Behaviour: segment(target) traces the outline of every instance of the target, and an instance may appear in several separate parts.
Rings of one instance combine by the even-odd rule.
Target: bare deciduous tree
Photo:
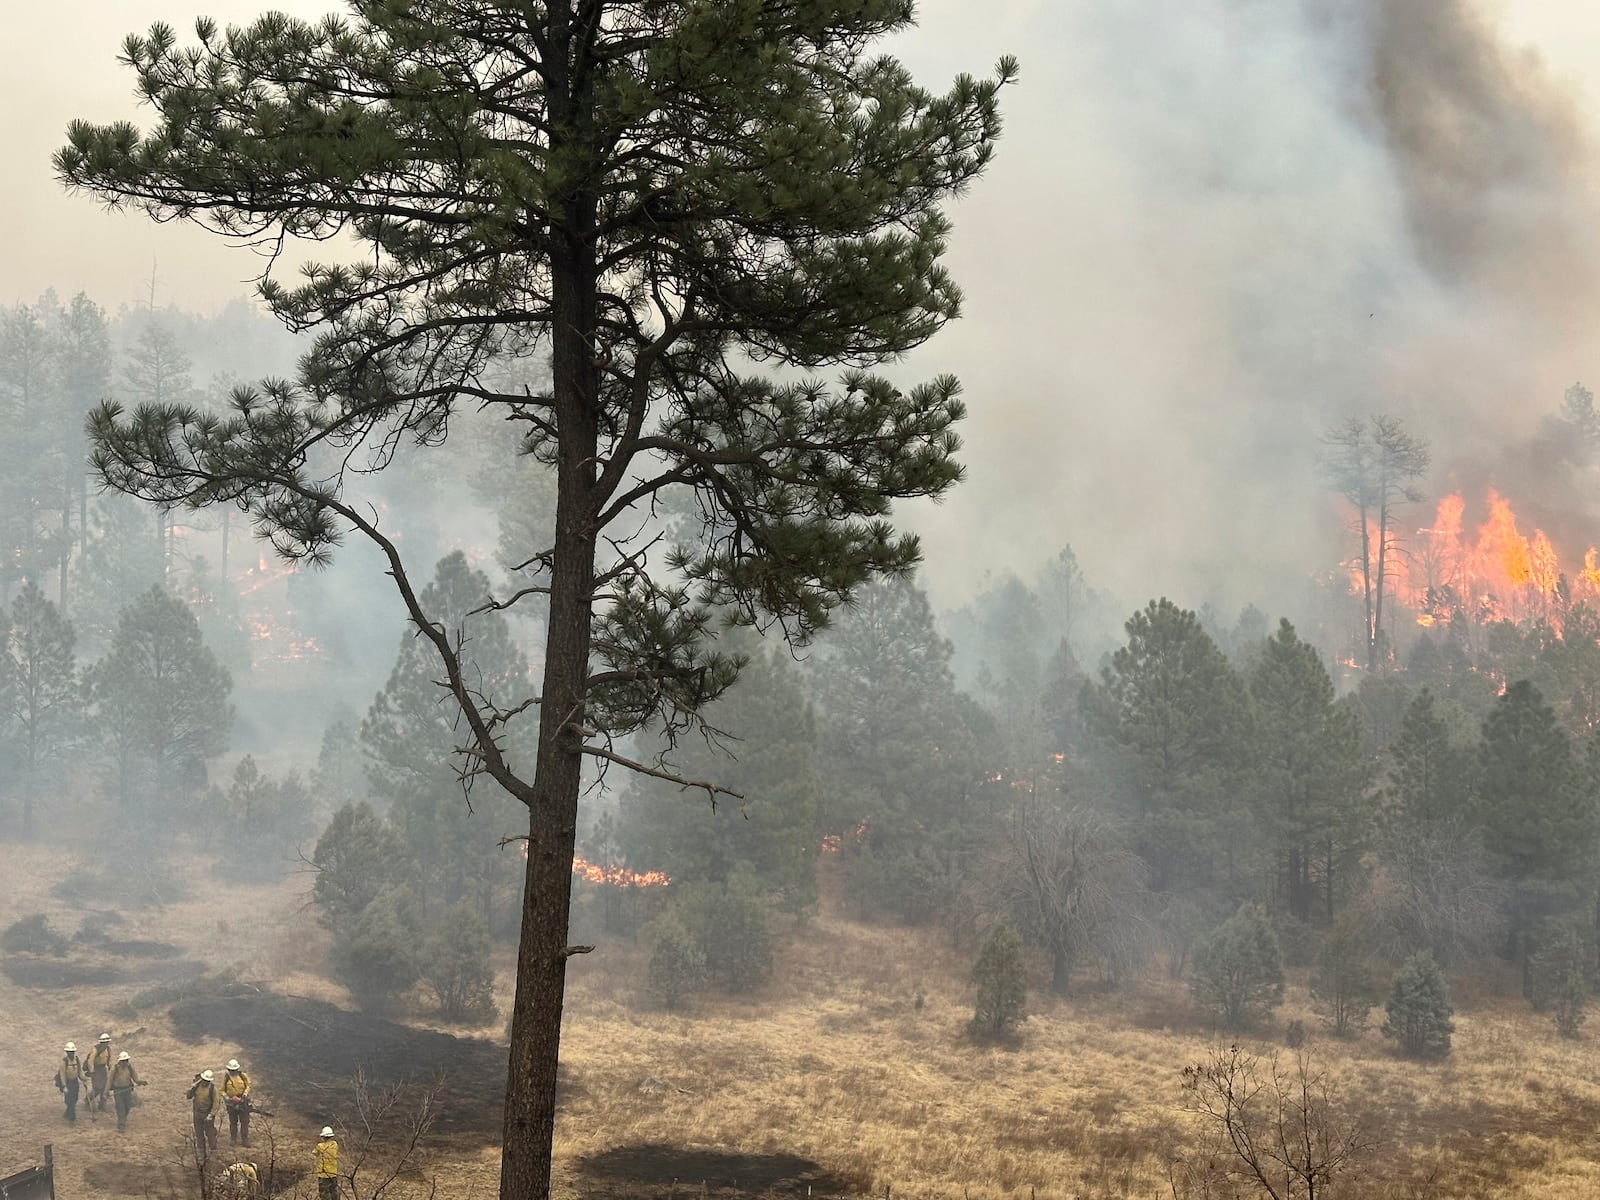
[[[1359,1168],[1363,1156],[1375,1147],[1358,1122],[1343,1113],[1325,1073],[1314,1069],[1308,1053],[1300,1050],[1286,1069],[1275,1054],[1265,1062],[1236,1044],[1214,1050],[1207,1061],[1184,1069],[1185,1108],[1200,1118],[1199,1141],[1192,1156],[1172,1162],[1167,1176],[1175,1199],[1240,1195],[1241,1186],[1276,1200],[1311,1200],[1327,1196],[1335,1179]]]
[[[354,1200],[380,1200],[401,1175],[415,1169],[423,1141],[439,1113],[443,1082],[440,1078],[426,1085],[407,1083],[378,1086],[358,1069],[352,1081],[355,1115],[341,1131],[348,1140],[344,1145],[345,1179]],[[428,1200],[436,1194],[437,1179],[428,1179]]]
[[[1017,809],[999,841],[991,848],[985,870],[978,874],[985,904],[1014,923],[1025,937],[1046,949],[1052,956],[1052,993],[1065,996],[1073,970],[1086,956],[1097,955],[1108,962],[1113,977],[1140,958],[1149,940],[1147,870],[1142,859],[1125,845],[1113,821],[1087,808],[1055,805],[1046,801],[1029,803]]]
[[[1371,931],[1374,950],[1396,961],[1419,948],[1429,949],[1441,963],[1452,963],[1488,951],[1502,928],[1507,886],[1489,873],[1475,830],[1461,821],[1447,821],[1432,829],[1395,835],[1383,846],[1382,865],[1364,903],[1364,918]]]

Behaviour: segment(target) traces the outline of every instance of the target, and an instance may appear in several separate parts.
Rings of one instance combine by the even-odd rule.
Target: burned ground
[[[91,1187],[112,1196],[153,1197],[198,1195],[201,1174],[216,1175],[218,1164],[233,1161],[231,1157],[219,1156],[205,1172],[198,1172],[192,1163],[172,1162],[95,1162],[84,1170],[84,1180]],[[268,1162],[261,1152],[243,1151],[240,1156],[243,1161],[253,1161],[259,1170],[263,1192],[267,1195],[294,1194],[302,1180],[309,1175],[309,1169],[276,1162]]]
[[[808,1159],[788,1154],[751,1154],[650,1143],[619,1147],[583,1158],[577,1172],[584,1196],[699,1196],[709,1194],[752,1196],[839,1196],[853,1192],[847,1181]]]
[[[135,951],[128,956],[142,959],[138,963],[124,963],[103,954],[59,958],[29,954],[8,955],[0,963],[0,969],[13,984],[21,988],[55,990],[96,986],[149,983],[198,975],[203,967],[192,959],[148,958]]]
[[[353,1079],[360,1073],[372,1089],[439,1086],[435,1133],[488,1143],[498,1141],[503,1127],[503,1094],[507,1060],[505,1047],[484,1040],[416,1029],[312,999],[261,993],[190,1000],[172,1007],[170,1018],[175,1035],[195,1042],[208,1037],[240,1046],[251,1070],[270,1085],[272,1104],[281,1117],[286,1107],[318,1124],[350,1108]]]

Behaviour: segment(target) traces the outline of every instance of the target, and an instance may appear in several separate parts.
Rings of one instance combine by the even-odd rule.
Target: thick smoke
[[[975,413],[967,428],[970,481],[946,506],[911,518],[927,539],[930,576],[943,602],[960,602],[983,571],[1037,563],[1070,540],[1090,577],[1136,599],[1159,590],[1193,603],[1253,601],[1286,610],[1345,553],[1337,513],[1316,472],[1319,434],[1345,416],[1391,411],[1434,443],[1430,495],[1462,487],[1473,504],[1492,481],[1573,554],[1600,531],[1538,430],[1571,382],[1590,373],[1598,284],[1592,144],[1574,103],[1533,55],[1506,44],[1494,23],[1469,2],[1204,0],[1193,4],[1012,3],[999,9],[940,0],[921,6],[922,26],[961,55],[913,38],[901,51],[930,82],[1011,49],[1023,56],[1023,82],[1005,98],[1011,123],[992,172],[956,211],[955,273],[968,289],[968,316],[919,355],[908,370],[960,369]]]

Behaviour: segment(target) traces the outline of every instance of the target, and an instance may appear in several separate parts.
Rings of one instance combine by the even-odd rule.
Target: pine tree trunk
[[[1374,620],[1371,539],[1366,504],[1360,504],[1358,513],[1361,529],[1362,568],[1365,608],[1365,636],[1367,644],[1367,667],[1370,672],[1376,668],[1376,640]]]
[[[567,244],[552,255],[552,389],[559,436],[556,517],[544,680],[541,694],[539,749],[532,796],[529,845],[506,1102],[501,1188],[502,1200],[546,1200],[549,1194],[572,873],[580,786],[596,538],[595,519],[598,371],[594,361],[595,275],[592,246],[580,232],[593,226],[594,198],[578,193],[566,201]],[[564,80],[552,80],[551,125],[578,138],[583,114],[574,119],[572,101],[559,95]],[[566,62],[569,28],[564,6],[555,6],[551,19],[552,61]]]
[[[1380,483],[1386,490],[1380,497],[1378,505],[1378,568],[1374,587],[1375,599],[1373,612],[1372,645],[1369,669],[1375,669],[1382,629],[1384,595],[1387,560],[1388,529],[1390,518],[1386,480]]]
[[[64,496],[61,518],[62,526],[59,571],[58,606],[64,617],[67,611],[67,596],[69,563],[72,543],[71,518],[71,498],[69,494]]]

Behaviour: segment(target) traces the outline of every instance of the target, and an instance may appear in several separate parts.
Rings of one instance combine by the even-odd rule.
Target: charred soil
[[[618,1147],[582,1159],[576,1168],[580,1194],[590,1197],[753,1196],[844,1196],[852,1190],[846,1181],[811,1160],[788,1154],[753,1154],[652,1143]]]
[[[507,1051],[486,1040],[409,1027],[310,998],[264,993],[229,997],[209,997],[176,1004],[169,1013],[174,1034],[193,1041],[212,1039],[243,1047],[255,1069],[273,1079],[274,1104],[280,1113],[286,1107],[315,1122],[332,1119],[336,1107],[348,1103],[351,1080],[359,1073],[372,1087],[389,1088],[405,1085],[439,1088],[434,1133],[486,1143],[499,1141],[503,1125],[503,1091]]]

